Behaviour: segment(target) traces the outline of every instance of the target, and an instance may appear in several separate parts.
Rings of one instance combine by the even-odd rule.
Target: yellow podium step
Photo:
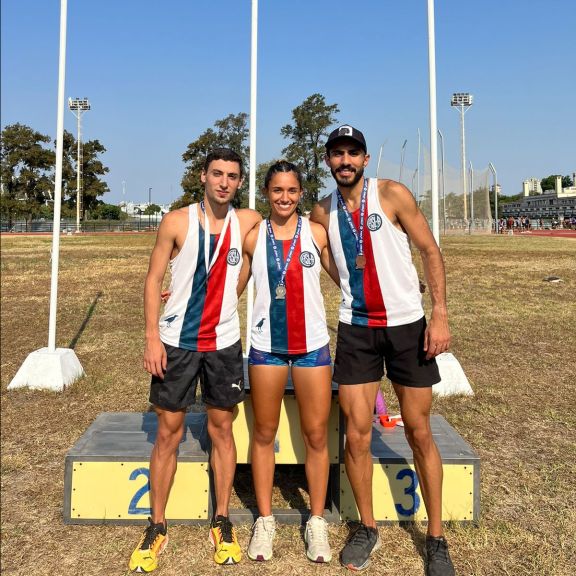
[[[157,423],[155,413],[102,413],[66,455],[65,466],[64,521],[68,523],[144,523],[149,515],[149,457],[155,441]],[[386,429],[375,423],[371,446],[374,464],[373,500],[376,520],[381,523],[427,519],[411,453],[402,428]],[[205,413],[190,413],[186,416],[184,437],[179,447],[177,471],[167,506],[167,519],[179,523],[207,523],[212,515],[212,489],[209,466],[209,446]],[[477,521],[480,509],[480,460],[473,450],[441,416],[433,416],[431,421],[433,433],[443,459],[444,473],[443,519],[455,521]],[[342,428],[338,423],[338,401],[334,400],[330,429],[330,483],[325,513],[329,521],[357,519],[358,513],[344,467],[343,451],[344,443]],[[288,462],[277,466],[303,466],[303,457],[298,419],[294,415],[293,397],[286,396],[285,401],[286,421],[279,432],[278,452]],[[236,414],[235,429],[236,440],[242,447],[239,451],[239,462],[246,461],[250,424],[250,404],[248,400]],[[307,518],[307,509],[274,509],[280,522],[300,523]],[[251,523],[258,512],[250,507],[231,510],[234,522]]]
[[[405,437],[403,428],[398,426],[391,429],[382,427],[378,422],[373,425],[371,449],[374,467],[373,484],[373,503],[375,520],[380,523],[427,520],[426,512],[418,479],[414,466],[412,452]],[[442,519],[446,521],[468,522],[478,520],[480,512],[480,459],[474,451],[447,422],[444,418],[434,414],[431,418],[432,433],[443,461],[443,496]],[[340,510],[342,520],[357,520],[359,517],[351,487],[346,475],[342,457],[340,468]]]

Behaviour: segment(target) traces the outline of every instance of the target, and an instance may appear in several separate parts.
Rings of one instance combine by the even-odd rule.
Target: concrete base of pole
[[[443,353],[436,357],[437,363],[440,371],[441,381],[432,388],[433,393],[439,396],[462,395],[475,395],[464,372],[460,364],[453,354],[449,353]]]
[[[8,390],[24,387],[57,391],[61,391],[68,386],[72,384],[79,378],[84,375],[84,371],[74,351],[66,348],[58,348],[52,352],[44,347],[29,354],[24,362],[8,386]]]

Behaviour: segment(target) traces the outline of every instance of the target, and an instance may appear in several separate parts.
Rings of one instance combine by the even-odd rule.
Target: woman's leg
[[[332,371],[330,366],[308,367],[292,366],[292,378],[299,410],[302,435],[306,448],[306,456],[305,467],[310,497],[311,515],[323,516],[325,505],[329,471],[328,440],[328,422],[331,404],[331,389]]]
[[[272,489],[275,463],[274,454],[274,444],[279,422],[281,404],[288,375],[288,366],[249,365],[250,393],[254,417],[251,453],[252,471],[258,509],[261,516],[270,516],[272,512]]]

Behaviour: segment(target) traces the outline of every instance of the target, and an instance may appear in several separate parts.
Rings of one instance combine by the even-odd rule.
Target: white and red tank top
[[[322,347],[329,342],[323,299],[320,287],[320,252],[313,239],[310,223],[306,218],[302,218],[302,227],[285,278],[286,295],[284,299],[276,299],[275,291],[281,276],[277,264],[265,220],[260,224],[258,237],[252,260],[252,272],[257,293],[254,304],[251,338],[251,345],[258,350],[279,354],[300,354],[307,353]],[[292,240],[275,240],[282,268],[288,253]]]
[[[364,269],[356,269],[356,240],[349,226],[344,209],[339,206],[336,190],[332,193],[328,234],[331,248],[340,275],[342,296],[339,314],[340,321],[346,324],[380,327],[404,325],[418,320],[424,315],[417,272],[413,264],[407,235],[392,224],[383,211],[379,199],[377,179],[369,179],[365,216],[363,242],[366,264]],[[350,214],[357,231],[359,230],[360,208]]]
[[[164,343],[183,349],[195,351],[211,351],[223,349],[237,342],[240,338],[239,320],[237,309],[237,286],[241,265],[241,235],[239,222],[235,210],[230,209],[230,221],[223,234],[210,235],[209,246],[209,260],[213,261],[208,272],[205,253],[205,233],[198,216],[198,204],[189,205],[189,218],[187,235],[181,250],[169,263],[172,276],[170,288],[171,294],[160,320],[160,338]]]

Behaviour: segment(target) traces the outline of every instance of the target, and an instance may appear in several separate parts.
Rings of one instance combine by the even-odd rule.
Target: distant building
[[[573,185],[562,189],[562,176],[556,176],[555,189],[542,191],[539,180],[533,178],[523,181],[523,187],[524,197],[519,201],[501,204],[502,216],[507,217],[527,216],[532,219],[555,219],[562,220],[576,215],[576,173],[572,174]]]
[[[119,206],[123,212],[124,212],[129,216],[135,218],[141,218],[144,212],[150,204],[146,202],[141,203],[127,202],[119,202]],[[158,214],[156,216],[162,217],[171,210],[169,205],[159,205],[162,211]]]

